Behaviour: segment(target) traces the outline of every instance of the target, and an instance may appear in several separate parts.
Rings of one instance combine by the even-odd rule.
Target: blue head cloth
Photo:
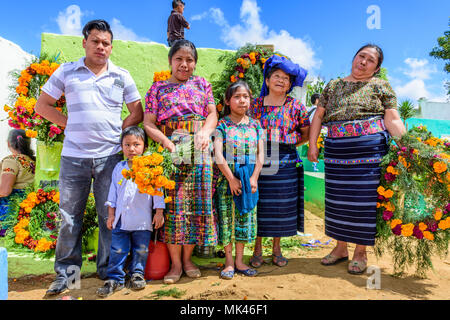
[[[268,73],[271,69],[275,67],[279,68],[288,74],[294,76],[295,78],[290,88],[287,93],[292,92],[293,88],[297,86],[302,87],[305,79],[307,77],[308,71],[302,68],[297,64],[294,63],[288,59],[277,55],[274,55],[266,61],[264,71],[264,80],[261,93],[261,97],[266,97],[269,93],[266,83],[265,79],[266,80]]]

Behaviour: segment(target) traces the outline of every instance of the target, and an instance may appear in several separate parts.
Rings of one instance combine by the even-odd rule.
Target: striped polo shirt
[[[63,147],[62,156],[81,158],[100,158],[116,154],[121,151],[120,138],[122,130],[122,121],[121,117],[123,102],[127,104],[138,101],[141,97],[134,81],[127,70],[117,67],[109,59],[107,71],[98,77],[86,67],[84,56],[80,61],[62,64],[49,79],[42,89],[46,93],[57,100],[65,93],[68,114],[68,118]]]

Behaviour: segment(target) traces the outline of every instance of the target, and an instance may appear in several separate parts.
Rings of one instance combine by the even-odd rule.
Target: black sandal
[[[254,268],[258,268],[262,266],[265,263],[263,257],[262,259],[262,254],[258,255],[253,255],[250,259],[249,264]]]

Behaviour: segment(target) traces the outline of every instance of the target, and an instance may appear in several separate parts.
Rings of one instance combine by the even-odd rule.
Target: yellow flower
[[[391,222],[391,229],[394,229],[397,225],[402,224],[402,220],[398,219],[393,219]]]
[[[172,201],[172,197],[166,197],[164,201],[166,204]]]
[[[442,173],[446,171],[447,170],[447,166],[446,163],[442,162],[437,162],[435,163],[434,163],[433,167],[435,172],[438,173]]]
[[[441,220],[443,213],[441,209],[437,209],[434,215],[435,220],[437,221]]]
[[[161,146],[159,146],[157,151],[160,153],[162,153],[164,150],[165,149]]]
[[[408,224],[402,225],[402,235],[406,237],[410,237],[413,233],[414,228],[414,224],[410,223]]]
[[[434,240],[434,236],[431,232],[427,231],[426,231],[424,232],[423,233],[424,237],[429,240],[433,241]]]

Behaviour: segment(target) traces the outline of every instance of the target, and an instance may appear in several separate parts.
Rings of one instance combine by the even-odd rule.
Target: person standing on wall
[[[111,232],[107,227],[108,212],[106,204],[113,169],[122,159],[120,140],[122,129],[136,125],[143,121],[143,110],[140,96],[135,83],[128,71],[114,65],[109,59],[112,49],[113,34],[108,23],[103,20],[95,20],[86,24],[83,30],[83,47],[87,55],[76,62],[66,63],[60,66],[44,86],[36,105],[35,111],[48,120],[65,128],[65,137],[61,159],[61,167],[59,179],[61,225],[56,249],[55,264],[56,279],[47,291],[47,295],[56,295],[65,291],[68,285],[69,270],[76,266],[81,268],[82,262],[82,231],[83,216],[93,180],[93,190],[98,214],[99,232],[99,239],[97,261],[97,272],[100,279],[106,279],[111,239]],[[64,92],[66,97],[68,116],[64,115],[53,107]],[[124,101],[131,115],[122,121],[121,116]]]
[[[183,15],[185,6],[185,3],[181,0],[173,0],[172,3],[172,7],[173,9],[168,19],[168,26],[167,33],[168,43],[169,47],[172,47],[173,43],[178,40],[184,39],[184,29],[191,29],[189,24]]]

